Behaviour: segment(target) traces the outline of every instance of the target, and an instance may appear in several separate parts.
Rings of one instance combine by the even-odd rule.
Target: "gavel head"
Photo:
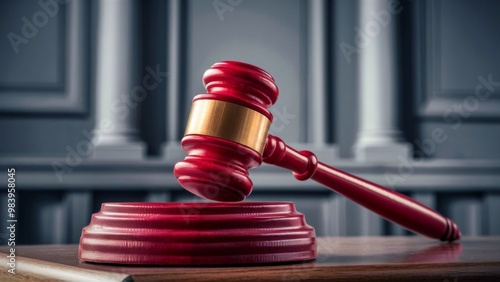
[[[240,201],[244,199],[251,193],[253,184],[248,175],[248,169],[262,164],[262,155],[273,116],[267,108],[274,104],[277,100],[279,91],[272,76],[258,67],[245,63],[230,61],[222,61],[213,65],[203,74],[203,80],[207,93],[198,95],[194,97],[185,132],[181,145],[188,155],[184,160],[177,163],[174,168],[174,174],[182,186],[189,191],[201,197],[219,201]]]

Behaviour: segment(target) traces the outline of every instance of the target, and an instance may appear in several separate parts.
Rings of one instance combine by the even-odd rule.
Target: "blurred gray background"
[[[242,60],[259,66],[272,74],[280,88],[280,99],[272,109],[275,119],[271,132],[297,148],[313,150],[326,163],[402,192],[450,217],[460,225],[463,235],[500,235],[500,57],[499,53],[500,1],[484,0],[399,1],[371,0],[285,0],[193,0],[187,1],[85,0],[2,0],[0,4],[0,172],[0,220],[7,222],[7,168],[16,168],[17,244],[77,243],[82,229],[104,201],[201,201],[179,187],[172,174],[173,164],[185,155],[179,146],[192,97],[204,91],[201,78],[204,71],[219,60]],[[299,182],[287,171],[265,166],[250,171],[255,187],[248,200],[294,201],[320,236],[405,235],[409,233],[311,181]],[[1,228],[0,235],[4,245],[8,230]]]

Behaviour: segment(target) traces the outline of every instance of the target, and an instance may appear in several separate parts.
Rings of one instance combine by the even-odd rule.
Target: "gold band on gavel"
[[[266,116],[252,109],[236,104],[224,101],[203,99],[193,102],[185,131],[185,135],[196,134],[207,135],[233,141],[246,146],[262,154],[271,122]]]

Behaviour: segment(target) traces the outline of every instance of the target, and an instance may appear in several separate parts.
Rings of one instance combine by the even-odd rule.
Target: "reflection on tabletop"
[[[454,262],[458,261],[462,252],[462,245],[460,241],[450,243],[448,242],[442,242],[426,238],[422,238],[416,241],[413,240],[409,241],[402,239],[404,237],[360,237],[356,240],[343,240],[332,236],[327,238],[318,238],[318,249],[323,250],[318,255],[317,259],[312,263],[317,264],[325,263],[342,264],[364,264],[376,262],[381,263],[439,263]],[[388,241],[394,243],[387,243]]]

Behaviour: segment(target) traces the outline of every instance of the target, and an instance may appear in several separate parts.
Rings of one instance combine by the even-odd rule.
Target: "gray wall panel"
[[[479,235],[483,233],[483,225],[484,223],[482,219],[484,211],[482,204],[482,199],[480,195],[471,193],[467,194],[443,194],[438,197],[438,209],[445,215],[454,219],[454,220],[460,228],[463,235]]]
[[[0,64],[3,68],[7,68],[10,70],[0,72],[0,88],[17,87],[24,88],[40,86],[49,86],[53,87],[62,86],[63,73],[61,69],[64,58],[61,54],[64,54],[64,46],[60,43],[64,41],[64,35],[63,30],[59,27],[64,27],[65,23],[64,11],[58,13],[53,17],[47,17],[46,25],[41,25],[45,22],[43,16],[35,20],[41,27],[35,26],[33,22],[34,14],[40,11],[41,8],[36,1],[27,1],[8,0],[0,2],[0,34],[2,34],[2,40],[0,40]],[[25,32],[28,36],[23,35],[23,27],[26,25]],[[20,40],[17,36],[24,38]],[[35,65],[40,67],[29,67]],[[64,5],[60,9],[65,9]],[[26,18],[26,21],[21,19]]]
[[[90,223],[92,212],[93,201],[93,197],[92,192],[88,191],[76,191],[72,192],[67,192],[64,196],[62,200],[65,211],[68,226],[67,231],[67,243],[75,243],[79,241],[81,234],[82,228]]]
[[[498,159],[500,155],[497,145],[500,140],[499,118],[500,114],[500,69],[499,65],[500,59],[496,50],[499,42],[498,37],[492,36],[500,27],[500,21],[497,15],[500,5],[500,1],[483,1],[462,0],[458,1],[423,1],[418,5],[419,28],[417,32],[421,34],[419,49],[422,54],[420,73],[424,79],[418,112],[424,121],[420,123],[420,140],[427,138],[432,130],[437,127],[443,128],[450,137],[446,143],[438,147],[432,157],[445,158]]]
[[[304,71],[307,67],[305,59],[306,45],[305,23],[306,19],[305,1],[243,1],[231,11],[225,11],[220,18],[214,7],[213,1],[189,1],[188,13],[189,25],[188,34],[188,86],[186,96],[188,109],[193,96],[205,92],[201,80],[204,71],[215,62],[222,60],[239,60],[258,65],[272,74],[280,88],[280,98],[271,111],[277,111],[295,116],[282,121],[275,112],[276,121],[270,129],[288,142],[305,142],[304,134],[305,112],[303,106],[307,78]]]
[[[451,158],[462,159],[466,158],[473,159],[494,159],[496,160],[500,158],[500,151],[497,146],[500,144],[500,123],[481,123],[477,122],[471,123],[459,123],[455,122],[451,123],[439,122],[426,122],[421,124],[419,132],[420,134],[414,141],[416,151],[424,153],[429,157],[438,159],[441,158],[446,159]]]
[[[484,219],[486,220],[487,232],[484,234],[491,235],[500,235],[500,193],[488,193],[485,197],[485,203],[486,215]]]
[[[11,116],[0,118],[0,129],[3,139],[0,148],[0,154],[6,156],[41,156],[66,157],[71,150],[75,150],[78,143],[82,140],[89,140],[88,133],[92,131],[93,125],[93,119],[40,117],[33,118],[31,117],[24,117],[22,118]]]
[[[448,91],[465,91],[473,92],[478,82],[477,75],[496,74],[496,81],[500,81],[500,59],[497,55],[500,38],[492,35],[497,34],[500,26],[500,18],[497,14],[500,10],[500,1],[447,0],[443,1],[433,1],[435,6],[439,6],[436,25],[431,28],[438,32],[440,38],[436,38],[436,57],[440,59],[435,62],[439,79],[434,87]],[[465,15],[468,20],[463,20]]]
[[[2,69],[0,76],[0,130],[3,138],[0,148],[0,155],[19,156],[65,156],[68,151],[64,148],[68,145],[74,148],[79,141],[88,138],[81,134],[83,129],[91,129],[93,121],[92,111],[89,107],[91,89],[90,70],[91,65],[90,42],[90,28],[92,17],[90,11],[90,1],[74,1],[49,7],[49,15],[38,1],[1,1],[0,11],[2,38],[0,42],[0,65]],[[11,32],[23,37],[23,29],[29,29],[22,19],[24,17],[32,24],[38,23],[32,36],[27,43],[19,45],[19,53],[15,53],[6,35]],[[46,16],[46,24],[42,23]]]
[[[382,218],[370,211],[362,207],[348,199],[334,193],[330,198],[328,209],[327,220],[328,234],[335,236],[369,236],[392,235],[387,232],[384,224],[386,224]]]
[[[45,191],[36,192],[30,191],[19,192],[17,189],[16,197],[16,201],[18,220],[16,231],[16,244],[63,244],[68,242],[68,211],[63,202],[63,194],[59,192],[48,193]]]
[[[0,64],[5,69],[0,77],[0,98],[4,99],[0,106],[0,112],[15,114],[85,114],[88,110],[89,76],[89,48],[90,40],[89,36],[90,14],[88,1],[76,0],[65,3],[37,1],[20,1],[14,5],[10,2],[2,3],[1,14],[7,37],[0,46]]]
[[[8,241],[9,235],[9,233],[7,229],[6,228],[0,231],[0,245],[6,245]],[[3,190],[0,194],[0,203],[2,203],[2,206],[7,206],[7,193],[6,189],[5,192]],[[8,216],[7,209],[3,208],[4,209],[0,210],[0,220],[3,222],[7,222],[8,218]]]

